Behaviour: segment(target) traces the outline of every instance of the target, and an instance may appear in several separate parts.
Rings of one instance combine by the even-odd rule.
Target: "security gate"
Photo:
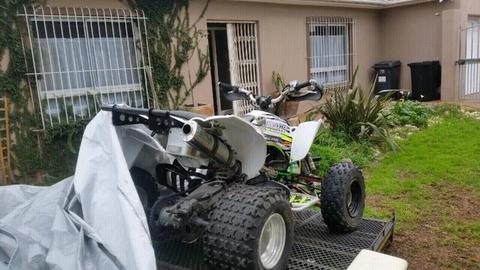
[[[460,55],[457,63],[458,67],[459,77],[458,83],[459,95],[459,100],[480,100],[480,20],[470,20],[467,28],[461,29],[460,42]]]

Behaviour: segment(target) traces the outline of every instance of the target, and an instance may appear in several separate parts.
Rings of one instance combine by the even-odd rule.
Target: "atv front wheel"
[[[287,264],[293,241],[293,232],[294,226],[292,212],[285,193],[281,189],[269,188],[262,188],[244,185],[235,185],[217,202],[209,215],[209,225],[203,239],[204,251],[207,261],[214,269],[253,269],[257,270],[270,269],[285,269]]]
[[[328,226],[331,231],[344,233],[353,231],[357,229],[362,220],[363,212],[365,204],[365,188],[364,179],[361,171],[350,162],[342,162],[331,167],[324,178],[321,187],[321,210],[324,221]]]

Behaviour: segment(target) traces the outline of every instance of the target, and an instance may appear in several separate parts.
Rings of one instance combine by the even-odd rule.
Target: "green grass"
[[[367,191],[367,204],[366,215],[371,217],[384,218],[391,215],[394,210],[397,220],[397,224],[400,231],[433,217],[438,219],[442,227],[453,235],[460,235],[464,233],[469,233],[478,240],[480,232],[480,217],[475,218],[467,224],[449,221],[447,217],[452,214],[448,200],[445,196],[449,192],[455,192],[460,187],[472,194],[476,198],[480,199],[480,121],[456,115],[452,115],[431,127],[425,129],[414,134],[400,144],[401,148],[397,153],[389,153],[377,163],[365,170]]]
[[[374,151],[372,147],[372,144],[365,140],[353,141],[340,133],[334,133],[327,129],[323,129],[317,136],[311,150],[314,157],[320,157],[320,160],[316,163],[317,167],[317,175],[324,175],[330,167],[344,159],[350,159],[356,165],[362,168],[371,163],[374,159]]]

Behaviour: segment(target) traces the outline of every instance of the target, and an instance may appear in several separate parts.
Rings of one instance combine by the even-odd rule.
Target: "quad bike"
[[[309,152],[315,137],[321,125],[321,121],[311,121],[302,123],[297,127],[292,127],[288,125],[287,121],[269,112],[277,112],[279,104],[285,100],[296,101],[312,100],[319,101],[325,92],[314,80],[299,84],[296,80],[288,83],[276,98],[268,97],[256,97],[248,90],[222,83],[218,84],[226,99],[230,101],[243,100],[251,101],[258,110],[254,110],[242,117],[250,122],[265,138],[267,142],[267,156],[265,165],[262,169],[263,174],[268,176],[270,180],[286,185],[289,189],[290,199],[293,211],[300,211],[320,203],[323,217],[330,230],[336,232],[349,232],[355,230],[362,219],[365,196],[363,174],[351,162],[344,162],[334,165],[328,172],[324,179],[315,175],[315,161],[319,158],[312,158]],[[312,88],[305,91],[307,87]]]
[[[308,153],[320,125],[318,121],[302,123],[297,127],[290,127],[284,120],[265,111],[274,109],[275,105],[286,99],[297,100],[313,99],[319,101],[324,91],[312,80],[302,84],[290,82],[278,97],[255,97],[248,90],[224,84],[219,85],[229,100],[251,100],[259,109],[241,117],[231,115],[206,117],[188,112],[132,108],[121,105],[102,106],[103,110],[112,111],[112,123],[127,135],[126,151],[136,151],[128,161],[131,167],[131,174],[141,201],[144,206],[153,240],[163,242],[175,239],[187,242],[201,241],[206,260],[213,269],[282,269],[286,267],[293,243],[294,231],[293,211],[301,211],[320,202],[324,220],[331,230],[342,232],[353,231],[359,224],[362,217],[365,196],[363,177],[360,171],[350,163],[344,162],[332,167],[323,179],[314,175],[314,162]]]

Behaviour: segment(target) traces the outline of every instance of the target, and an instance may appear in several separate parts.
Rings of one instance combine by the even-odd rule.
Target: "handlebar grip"
[[[306,82],[298,84],[294,87],[295,90],[299,90],[303,88],[307,87],[311,85],[311,82],[310,81],[306,81]]]
[[[238,92],[239,87],[233,86],[232,85],[221,82],[218,82],[218,85],[221,90],[225,92]]]

